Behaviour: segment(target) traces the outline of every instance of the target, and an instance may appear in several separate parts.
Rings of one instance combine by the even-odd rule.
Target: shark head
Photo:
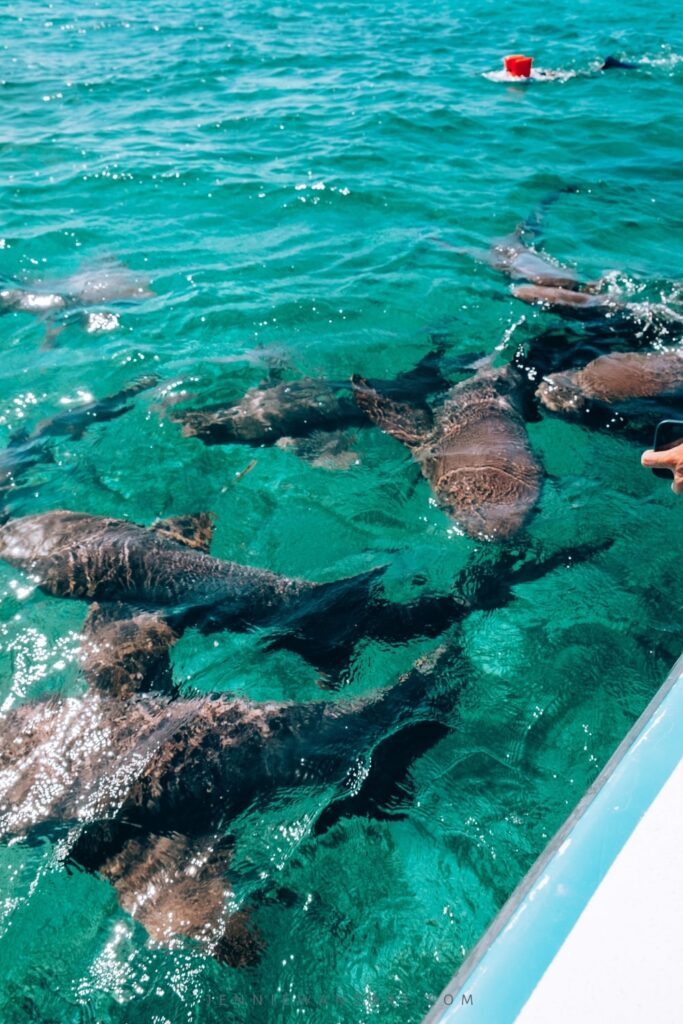
[[[89,517],[79,513],[57,510],[46,513],[7,520],[0,530],[0,558],[17,568],[29,572],[37,570],[40,574],[41,567],[46,565],[76,537],[82,538],[87,527],[87,521],[97,522],[96,517]]]
[[[584,409],[586,402],[586,397],[577,383],[574,374],[570,372],[559,372],[545,377],[537,390],[537,395],[544,406],[551,412],[561,412],[565,414],[578,414]]]

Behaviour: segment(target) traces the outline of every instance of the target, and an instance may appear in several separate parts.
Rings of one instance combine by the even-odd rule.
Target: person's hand
[[[644,467],[653,468],[661,468],[671,470],[673,474],[672,490],[677,494],[683,493],[683,441],[674,447],[667,450],[660,451],[648,450],[642,454],[641,463]]]

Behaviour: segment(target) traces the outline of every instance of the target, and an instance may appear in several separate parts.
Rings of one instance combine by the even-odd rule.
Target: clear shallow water
[[[587,279],[614,269],[628,291],[657,302],[682,282],[680,103],[683,64],[679,9],[660,1],[643,8],[594,2],[535,11],[503,3],[466,10],[455,4],[237,5],[230,10],[173,2],[114,6],[18,3],[2,16],[2,274],[26,282],[61,279],[114,260],[149,278],[155,295],[140,304],[115,306],[111,331],[70,320],[47,351],[44,322],[22,313],[0,318],[0,423],[4,438],[24,423],[32,425],[86,391],[102,397],[149,370],[202,399],[235,398],[265,378],[263,366],[226,360],[264,345],[283,350],[292,378],[305,374],[389,376],[416,363],[438,332],[457,355],[487,353],[512,331],[509,350],[553,321],[514,302],[504,277],[433,240],[480,249],[513,228],[554,187],[575,186],[547,212],[544,246]],[[256,916],[268,944],[260,967],[237,973],[203,958],[189,945],[177,953],[148,947],[143,930],[121,911],[107,883],[59,868],[52,845],[3,847],[0,1004],[5,1021],[414,1021],[422,1014],[654,692],[681,645],[680,501],[638,466],[638,446],[548,418],[528,428],[548,476],[530,535],[548,548],[613,537],[613,548],[590,562],[519,587],[508,608],[471,614],[461,629],[469,676],[448,737],[416,763],[404,821],[345,820],[316,840],[309,823],[333,792],[288,792],[264,812],[256,807],[235,823],[237,899],[268,883],[292,891],[292,905],[269,903]],[[37,466],[13,501],[17,513],[64,507],[139,520],[205,508],[217,513],[214,554],[313,579],[329,579],[390,561],[388,589],[399,596],[417,572],[443,590],[474,549],[434,506],[405,449],[375,430],[355,431],[356,464],[342,473],[313,468],[285,450],[206,447],[182,438],[153,395],[142,395],[128,416],[92,428],[81,441],[57,439],[54,464]],[[85,608],[30,592],[18,574],[1,566],[1,696],[10,702],[83,689],[74,659]],[[314,672],[292,655],[264,656],[255,636],[203,638],[188,633],[173,652],[176,677],[201,691],[232,690],[258,698],[315,698]],[[532,52],[539,66],[589,72],[607,52],[648,61],[642,71],[518,85],[488,80],[504,52]],[[363,694],[398,677],[432,641],[394,649],[367,645],[352,668],[350,694]]]

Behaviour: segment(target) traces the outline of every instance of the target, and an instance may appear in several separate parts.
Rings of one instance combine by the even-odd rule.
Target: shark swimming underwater
[[[627,307],[610,294],[598,294],[557,284],[538,284],[517,285],[511,290],[514,297],[529,305],[538,305],[549,311],[570,319],[590,321],[611,317],[627,312]]]
[[[680,416],[683,409],[683,354],[679,348],[659,351],[612,353],[598,357],[581,368],[546,375],[538,388],[537,394],[542,404],[547,410],[569,418],[578,419],[592,426],[621,429],[639,436],[645,431],[649,432],[660,419]]]
[[[415,636],[436,636],[476,606],[484,607],[508,598],[502,566],[509,556],[501,551],[499,573],[493,580],[479,575],[473,592],[468,571],[446,594],[420,594],[411,602],[400,604],[387,600],[377,588],[384,567],[327,583],[315,583],[212,557],[208,552],[214,524],[209,514],[180,516],[158,521],[148,528],[126,521],[66,511],[56,511],[9,520],[0,529],[0,558],[28,574],[44,592],[52,596],[87,601],[91,607],[85,626],[86,677],[106,675],[113,652],[133,644],[127,673],[135,677],[139,635],[145,636],[145,650],[158,650],[157,673],[166,677],[170,669],[167,650],[186,629],[195,628],[206,634],[224,630],[260,632],[267,650],[286,649],[299,655],[322,672],[325,685],[334,686],[362,638],[402,642]],[[128,678],[116,683],[117,688],[131,688]],[[114,671],[120,673],[120,659],[114,658]]]
[[[578,277],[573,269],[557,264],[524,241],[530,230],[522,224],[512,234],[495,242],[484,259],[494,269],[504,274],[513,281],[527,281],[540,286],[573,288],[578,285]]]
[[[445,593],[417,592],[413,599],[400,603],[387,599],[378,585],[385,566],[322,584],[212,557],[207,553],[214,526],[210,514],[185,515],[157,521],[148,528],[126,521],[66,511],[55,511],[10,520],[0,527],[0,558],[26,573],[46,594],[90,603],[85,632],[86,678],[108,677],[108,685],[127,693],[136,677],[145,675],[136,660],[143,636],[145,657],[156,651],[155,674],[169,677],[168,649],[188,627],[207,634],[222,630],[259,631],[265,649],[286,649],[299,655],[323,673],[321,683],[334,688],[361,640],[403,643],[412,638],[438,636],[473,610],[498,607],[510,600],[512,583],[536,571],[546,572],[566,551],[549,556],[525,542],[521,553],[505,534],[487,571],[478,558],[462,570]],[[525,501],[521,515],[516,495],[506,499],[505,515],[512,510],[521,524],[528,510]],[[117,650],[128,658],[123,676]],[[580,548],[570,552],[574,561],[583,557]],[[501,507],[488,518],[499,523]]]
[[[66,310],[98,306],[112,302],[139,301],[152,296],[146,278],[115,261],[110,261],[64,278],[25,285],[13,279],[0,279],[0,313],[23,312],[44,316],[51,313],[58,313]]]
[[[433,654],[420,660],[398,682],[356,699],[313,700],[300,703],[252,700],[226,693],[178,697],[171,678],[169,652],[178,634],[146,609],[92,605],[80,658],[88,688],[81,697],[47,696],[0,712],[0,837],[7,841],[57,840],[68,863],[98,875],[115,887],[121,907],[141,923],[153,941],[170,948],[191,939],[207,954],[233,967],[246,967],[257,961],[264,942],[250,920],[250,907],[236,909],[229,874],[235,840],[225,831],[239,815],[272,799],[279,792],[295,793],[301,787],[326,787],[329,796],[310,825],[316,836],[347,815],[399,816],[406,796],[401,782],[413,761],[443,738],[472,670],[454,631],[447,635]],[[506,572],[508,584],[526,582],[557,567],[575,565],[607,544],[528,562],[516,558],[484,560],[462,579],[462,609],[509,601],[513,593],[499,575]],[[366,767],[360,787],[352,783],[361,757]]]
[[[395,402],[380,393],[359,377],[353,377],[356,400],[372,421],[383,430],[408,446],[430,484],[440,506],[469,536],[484,539],[504,539],[512,536],[525,525],[540,495],[542,473],[541,466],[529,444],[522,412],[525,382],[521,374],[511,365],[497,370],[486,364],[475,376],[457,384],[446,393],[443,403],[433,411]]]
[[[666,302],[624,301],[619,295],[608,292],[600,292],[591,288],[574,289],[563,286],[524,284],[512,287],[513,296],[528,305],[538,307],[565,320],[577,321],[589,327],[601,327],[610,331],[615,338],[628,338],[631,348],[639,348],[658,342],[679,341],[683,335],[683,315]]]
[[[235,911],[228,874],[234,841],[225,835],[225,825],[251,807],[271,799],[276,792],[314,786],[335,786],[341,805],[329,804],[316,832],[327,829],[344,814],[365,811],[368,803],[344,796],[345,782],[361,754],[371,763],[374,751],[388,744],[414,747],[398,759],[410,761],[449,731],[440,720],[456,700],[459,684],[430,700],[427,684],[435,667],[422,661],[396,684],[357,700],[316,700],[304,703],[258,702],[222,693],[173,699],[155,688],[154,657],[146,659],[143,641],[138,654],[146,669],[134,692],[108,692],[103,682],[80,697],[52,697],[24,704],[0,715],[0,836],[5,840],[61,839],[69,862],[99,875],[115,887],[121,906],[142,924],[153,941],[172,947],[185,937],[194,940],[208,955],[237,968],[256,962],[263,942],[248,922],[248,908]]]
[[[0,314],[23,313],[32,314],[45,324],[46,330],[43,349],[53,348],[57,337],[68,324],[76,323],[86,328],[89,333],[108,331],[118,327],[118,318],[108,307],[141,302],[153,296],[147,277],[134,271],[112,259],[61,279],[40,281],[25,284],[10,278],[0,278]]]
[[[542,198],[532,213],[509,234],[492,242],[488,249],[460,247],[439,239],[434,239],[441,247],[456,252],[469,254],[514,281],[523,281],[546,287],[565,287],[570,289],[582,287],[574,270],[555,261],[537,249],[536,244],[542,239],[544,219],[547,211],[563,194],[576,191],[573,187],[569,186],[548,193]]]
[[[153,376],[146,376],[134,381],[116,393],[101,399],[91,399],[54,415],[38,423],[32,430],[24,429],[15,431],[10,437],[5,449],[0,450],[0,491],[15,484],[35,465],[54,461],[49,439],[66,436],[79,441],[92,424],[116,419],[132,409],[132,399],[137,395],[155,386],[159,380]]]
[[[342,656],[363,630],[363,614],[373,585],[384,569],[373,569],[358,576],[329,583],[316,583],[213,557],[207,552],[213,532],[213,518],[207,514],[180,516],[158,521],[148,528],[124,520],[60,510],[9,520],[0,529],[0,558],[31,575],[46,594],[106,604],[119,604],[156,613],[178,633],[192,626],[206,633],[227,629],[241,631],[259,628],[276,631],[273,643],[294,648],[319,667]]]
[[[251,388],[236,404],[219,403],[202,408],[179,410],[170,417],[181,424],[184,437],[196,437],[206,445],[231,444],[290,447],[310,461],[314,460],[326,433],[367,425],[367,419],[354,400],[350,383],[346,380],[335,381],[322,378],[307,377],[296,380],[284,381],[269,387]],[[420,402],[427,396],[447,389],[450,385],[443,364],[443,349],[428,353],[414,368],[392,379],[373,381],[374,385],[396,400]],[[319,443],[310,446],[311,438]]]

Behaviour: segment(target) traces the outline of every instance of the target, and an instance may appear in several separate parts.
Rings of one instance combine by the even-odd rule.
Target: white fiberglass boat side
[[[423,1024],[559,1024],[655,1021],[659,1024],[677,1024],[683,1017],[683,972],[679,965],[683,945],[683,656],[592,786],[512,896],[432,1008]]]

